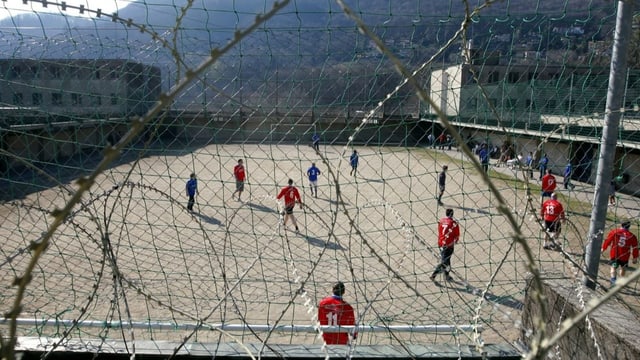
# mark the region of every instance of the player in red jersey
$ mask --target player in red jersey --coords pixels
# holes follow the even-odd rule
[[[541,215],[545,224],[545,238],[543,248],[547,250],[552,249],[559,249],[559,245],[556,241],[560,235],[561,229],[561,221],[565,221],[565,213],[562,204],[557,200],[557,196],[554,192],[550,194],[550,199],[544,202],[541,209]]]
[[[447,281],[453,280],[449,273],[451,269],[450,259],[454,251],[454,246],[459,240],[460,232],[460,228],[457,222],[453,218],[453,209],[446,209],[446,217],[439,220],[438,227],[438,245],[441,251],[441,261],[432,274],[430,278],[431,280],[435,280],[437,274],[444,272]]]
[[[550,197],[553,192],[555,191],[556,187],[556,179],[554,175],[552,173],[551,169],[547,169],[546,174],[542,177],[541,192],[541,201],[544,201],[545,196],[546,197]]]
[[[610,279],[611,285],[615,285],[616,279],[616,272],[618,272],[621,277],[625,275],[625,269],[628,264],[630,256],[633,255],[633,263],[636,264],[639,256],[638,243],[637,237],[629,230],[631,223],[627,219],[621,223],[621,227],[610,231],[602,246],[602,253],[611,245],[610,256]]]
[[[287,222],[289,218],[291,218],[297,232],[299,229],[293,212],[296,202],[302,206],[301,198],[299,192],[297,188],[293,186],[293,180],[289,178],[288,182],[288,186],[282,188],[277,197],[278,200],[284,197],[284,207],[285,205],[284,213],[285,211],[283,225],[286,227]]]
[[[238,201],[241,201],[241,195],[244,189],[244,183],[246,178],[246,174],[242,159],[239,159],[237,163],[234,167],[233,172],[236,182],[236,189],[232,195],[232,200],[237,192],[238,195]]]
[[[355,325],[355,317],[353,307],[342,299],[345,291],[345,286],[342,282],[338,282],[333,287],[333,295],[326,297],[320,301],[318,308],[318,318],[320,325],[339,326],[351,326]],[[357,336],[357,331],[350,331],[348,332],[323,332],[323,338],[326,344],[330,345],[334,344],[345,345],[349,344],[349,334],[352,334],[354,340]]]

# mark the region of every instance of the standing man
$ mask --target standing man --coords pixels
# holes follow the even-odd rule
[[[562,204],[557,199],[557,194],[552,193],[549,200],[544,202],[541,209],[541,215],[545,224],[545,237],[543,247],[546,250],[555,249],[560,250],[560,245],[556,241],[559,237],[561,230],[561,221],[565,221],[565,213]]]
[[[569,189],[573,190],[575,187],[575,185],[571,183],[572,170],[572,166],[571,162],[568,162],[567,166],[565,168],[563,176],[563,183],[564,189]]]
[[[548,168],[549,160],[546,153],[545,153],[539,162],[539,168],[540,172],[539,176],[541,181]]]
[[[453,209],[446,209],[446,217],[439,220],[438,227],[438,246],[440,247],[441,261],[432,274],[430,278],[431,280],[435,280],[437,274],[444,272],[447,281],[452,281],[453,279],[450,275],[451,265],[450,261],[454,251],[454,245],[459,241],[460,231],[459,225],[453,218]]]
[[[542,176],[541,193],[541,202],[544,201],[545,196],[546,197],[551,197],[552,194],[555,190],[557,185],[555,176],[552,173],[551,169],[546,169],[546,175]]]
[[[350,157],[350,162],[351,168],[350,175],[356,176],[357,169],[359,161],[359,156],[357,151],[355,150],[353,150],[353,152]]]
[[[448,169],[448,165],[444,165],[442,168],[442,172],[439,173],[438,180],[439,191],[438,200],[438,205],[444,205],[441,201],[443,195],[445,190],[446,180],[446,173]]]
[[[638,243],[637,237],[629,230],[631,223],[628,219],[621,222],[621,227],[610,231],[602,246],[602,253],[611,245],[610,256],[610,284],[614,286],[617,278],[616,273],[618,272],[621,277],[625,275],[625,270],[628,264],[630,256],[633,255],[633,264],[636,264],[639,256]]]
[[[317,199],[318,183],[318,177],[321,173],[321,171],[317,168],[315,163],[312,163],[312,165],[307,171],[307,175],[309,180],[311,192],[312,196],[313,194]]]
[[[529,179],[533,179],[534,158],[532,152],[529,152],[526,158],[526,162],[525,164],[528,169],[529,175]]]
[[[318,152],[320,151],[319,145],[320,141],[320,136],[316,133],[314,133],[312,137],[312,145],[315,151]]]
[[[302,206],[301,198],[299,192],[297,188],[293,186],[293,180],[289,178],[288,182],[288,186],[282,188],[277,197],[278,201],[279,199],[284,198],[285,213],[283,223],[285,229],[289,218],[291,218],[292,222],[295,227],[296,232],[300,231],[299,230],[293,211],[296,203],[300,204]]]
[[[188,202],[187,207],[188,211],[192,212],[193,211],[193,207],[195,203],[195,196],[198,192],[198,188],[197,181],[195,173],[191,173],[190,175],[190,179],[187,181],[186,186],[186,191],[188,198]]]
[[[355,315],[352,306],[342,299],[345,292],[345,285],[341,282],[337,282],[333,287],[333,295],[323,298],[318,305],[318,318],[320,325],[337,326],[355,326]],[[347,332],[323,332],[323,339],[327,345],[331,345],[336,344],[341,345],[345,345],[349,344],[349,336],[351,333],[354,340],[357,336],[357,332],[355,330]]]
[[[479,152],[479,159],[481,163],[483,169],[485,173],[488,173],[490,158],[488,149],[486,143],[483,143],[481,148]]]
[[[235,178],[236,184],[236,189],[232,195],[232,200],[237,192],[238,195],[238,201],[241,201],[241,195],[244,189],[244,183],[246,178],[246,174],[242,159],[239,159],[237,163],[234,167],[233,172]]]

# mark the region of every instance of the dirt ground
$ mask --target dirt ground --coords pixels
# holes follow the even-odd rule
[[[279,343],[321,343],[314,332],[264,332],[250,330],[251,325],[314,327],[317,301],[328,294],[337,279],[347,284],[345,299],[353,305],[360,325],[373,327],[359,335],[358,344],[439,343],[473,344],[479,341],[474,333],[447,329],[431,334],[420,330],[422,325],[482,326],[481,339],[488,343],[510,343],[520,336],[520,309],[529,272],[523,247],[512,240],[513,231],[505,216],[496,210],[497,199],[461,152],[426,149],[358,147],[360,162],[356,176],[350,176],[348,160],[352,148],[323,147],[318,155],[310,147],[287,145],[212,145],[202,148],[145,157],[136,162],[117,166],[102,174],[90,193],[84,196],[83,203],[60,228],[34,270],[23,301],[20,319],[61,320],[56,327],[24,325],[19,328],[24,335],[153,339]],[[67,190],[49,189],[0,207],[2,252],[0,305],[5,313],[15,305],[16,289],[11,283],[23,273],[30,256],[29,243],[38,241],[51,222],[48,212],[71,198]],[[500,168],[491,171],[493,182],[515,216],[541,274],[563,272],[571,282],[571,268],[561,253],[542,250],[540,229],[527,207],[527,193],[518,173]],[[447,208],[452,208],[463,232],[452,261],[454,282],[428,278],[439,260],[436,233],[437,223]],[[304,207],[294,209],[301,232],[279,225],[279,208],[275,196],[290,177],[303,195]],[[585,218],[575,215],[565,230],[564,246],[571,259],[580,263]],[[235,185],[231,171],[238,158],[244,159],[249,178],[241,202],[231,198]],[[197,173],[199,188],[194,214],[186,210],[185,184],[191,171]],[[314,161],[322,172],[318,198],[311,196],[305,172]],[[449,168],[443,207],[436,204],[437,174],[445,163]],[[203,331],[222,323],[250,325],[244,330],[232,332]],[[97,326],[76,328],[66,321],[97,321]],[[393,326],[410,326],[413,330],[393,330]],[[128,324],[137,325],[133,331],[124,331]]]

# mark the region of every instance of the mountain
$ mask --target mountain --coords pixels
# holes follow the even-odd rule
[[[115,22],[109,15],[88,18],[72,15],[72,11],[54,14],[38,13],[21,15],[0,21],[0,50],[6,56],[32,58],[127,58],[160,66],[165,76],[165,85],[169,86],[186,66],[193,67],[202,62],[213,48],[227,44],[236,31],[252,24],[257,16],[272,8],[273,0],[209,0],[193,1],[193,6],[182,12],[188,1],[156,0],[155,2],[137,1],[121,9]],[[372,44],[333,0],[292,0],[290,4],[255,31],[221,59],[208,74],[209,79],[220,79],[223,85],[236,78],[244,79],[243,88],[260,88],[260,79],[303,82],[311,78],[347,78],[341,89],[373,87],[383,92],[387,91],[385,84],[397,84],[393,70]],[[481,9],[471,18],[465,37],[484,53],[498,52],[514,63],[524,59],[517,52],[558,53],[558,58],[580,60],[587,50],[589,41],[610,40],[615,24],[616,2],[608,0],[533,0],[494,1]],[[464,16],[464,2],[457,0],[346,0],[347,5],[398,57],[411,66],[420,64],[437,52],[460,29]],[[458,42],[443,53],[438,62],[459,61],[460,47]],[[175,43],[183,65],[177,65],[172,51],[168,50]],[[307,92],[319,84],[303,84]],[[377,74],[375,79],[365,78],[366,74]],[[481,7],[482,1],[469,1]],[[334,93],[329,98],[335,101]]]

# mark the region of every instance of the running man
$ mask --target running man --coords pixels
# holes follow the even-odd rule
[[[541,209],[541,215],[545,224],[545,237],[543,247],[545,250],[549,250],[553,249],[560,250],[560,244],[556,243],[561,231],[561,221],[565,221],[565,213],[562,204],[557,199],[557,195],[551,192],[550,199],[544,202]]]
[[[296,203],[298,203],[302,207],[301,197],[297,188],[293,186],[293,180],[289,178],[288,182],[288,186],[283,187],[277,196],[278,201],[279,199],[284,198],[285,213],[283,223],[285,229],[289,218],[291,218],[292,222],[295,227],[296,232],[300,231],[299,230],[293,211]]]
[[[314,133],[312,137],[312,146],[316,152],[319,152],[320,150],[320,136],[316,133]]]
[[[234,167],[233,172],[236,182],[236,189],[232,195],[232,200],[237,192],[238,195],[238,201],[241,201],[241,195],[244,189],[244,183],[246,178],[246,174],[242,159],[239,159],[237,163]]]
[[[441,200],[445,190],[446,180],[447,176],[446,173],[448,169],[448,165],[444,165],[442,168],[442,172],[439,174],[438,179],[439,192],[438,199],[438,205],[443,205],[442,201]]]
[[[545,197],[551,197],[556,188],[557,184],[556,178],[552,173],[551,169],[546,169],[546,174],[541,178],[542,182],[541,185],[541,202],[543,202]]]
[[[195,173],[191,173],[190,175],[190,179],[187,181],[186,186],[186,191],[188,198],[188,202],[187,207],[188,211],[192,212],[193,211],[193,207],[195,203],[195,197],[198,192],[198,186],[196,177]]]
[[[353,150],[353,152],[350,157],[350,162],[351,168],[350,175],[356,176],[357,169],[359,161],[359,156],[357,151],[355,150]]]
[[[621,227],[610,231],[602,246],[602,253],[611,245],[610,256],[610,282],[612,286],[616,284],[617,272],[621,277],[625,275],[625,270],[632,254],[633,258],[633,264],[636,264],[639,256],[638,243],[637,237],[629,230],[631,223],[629,220],[621,221]]]
[[[460,228],[457,222],[453,218],[454,209],[446,209],[446,217],[439,220],[438,227],[438,245],[440,249],[441,261],[437,266],[430,278],[431,280],[435,280],[437,274],[444,272],[447,281],[451,281],[454,279],[450,276],[451,266],[451,258],[453,254],[455,245],[459,240],[460,232]]]
[[[312,163],[312,165],[307,171],[307,175],[309,180],[311,192],[317,199],[318,185],[318,177],[321,173],[321,171],[317,168],[315,163]]]

